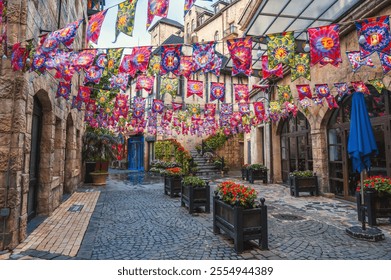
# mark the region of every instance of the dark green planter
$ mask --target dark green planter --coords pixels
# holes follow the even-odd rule
[[[262,180],[264,184],[267,184],[267,169],[260,169],[258,170],[248,169],[248,181],[252,184],[253,184],[255,180]]]
[[[194,187],[187,185],[182,184],[181,195],[181,206],[187,206],[190,214],[192,214],[195,208],[200,207],[204,207],[206,213],[210,213],[210,189],[209,182],[206,183],[208,184],[204,187]]]
[[[268,234],[267,211],[267,207],[264,203],[265,199],[261,199],[262,204],[259,208],[247,209],[235,206],[235,207],[225,203],[216,196],[213,197],[213,232],[218,235],[222,229],[228,236],[234,239],[234,248],[237,253],[241,253],[244,249],[244,241],[254,240],[258,239],[258,243],[261,249],[268,250]]]
[[[375,190],[364,191],[364,199],[366,211],[366,218],[367,216],[369,226],[376,226],[377,224],[376,218],[391,218],[391,195],[386,193],[386,194],[381,195]],[[361,200],[361,196],[360,192],[356,192],[356,198],[358,213],[358,220],[362,222],[360,210],[362,205]]]
[[[290,176],[289,178],[290,184],[290,192],[291,196],[299,197],[299,193],[302,192],[308,192],[312,195],[314,195],[318,196],[319,192],[318,189],[318,183],[317,176],[305,177]]]
[[[242,176],[242,180],[246,180],[247,181],[249,180],[248,175],[249,173],[247,168],[242,168],[241,171]]]
[[[180,194],[181,190],[181,185],[182,177],[176,177],[164,176],[164,192],[166,195],[170,195],[170,197],[173,197]]]

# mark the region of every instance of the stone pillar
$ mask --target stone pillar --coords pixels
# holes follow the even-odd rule
[[[313,171],[318,175],[319,188],[321,192],[329,192],[328,181],[327,183],[328,177],[328,156],[326,146],[327,148],[327,141],[326,132],[322,130],[318,129],[312,129],[311,132],[312,145],[313,161]]]

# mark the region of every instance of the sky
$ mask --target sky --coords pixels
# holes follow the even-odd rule
[[[147,13],[147,8],[148,0],[138,0],[136,9],[134,29],[133,32],[133,36],[131,37],[122,33],[119,34],[116,44],[112,43],[115,39],[115,27],[118,8],[116,5],[124,1],[125,0],[106,0],[106,4],[105,9],[114,6],[116,6],[109,9],[104,20],[101,31],[98,43],[98,47],[102,48],[119,47],[147,46],[150,45],[150,35],[146,29]],[[184,13],[183,9],[185,0],[170,0],[170,4],[167,18],[177,21],[183,25],[183,19]],[[209,7],[214,2],[198,0],[195,3],[196,5]],[[152,26],[161,17],[155,17],[151,25]]]

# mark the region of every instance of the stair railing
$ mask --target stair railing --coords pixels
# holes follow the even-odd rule
[[[224,156],[219,156],[215,151],[205,144],[204,140],[202,140],[201,145],[201,154],[203,157],[204,153],[208,152],[212,153],[215,158],[218,158],[219,162],[220,160],[222,164],[221,163],[220,171],[223,171],[225,166]]]

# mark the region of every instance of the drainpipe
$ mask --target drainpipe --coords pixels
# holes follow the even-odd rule
[[[270,182],[273,183],[274,181],[274,172],[273,149],[272,132],[272,124],[270,121],[269,126],[269,137],[270,149],[269,153],[270,163]],[[270,103],[271,97],[271,91],[268,92],[268,98]]]
[[[61,17],[62,5],[62,0],[59,0],[59,7],[58,20],[57,29],[60,29],[60,21]]]

